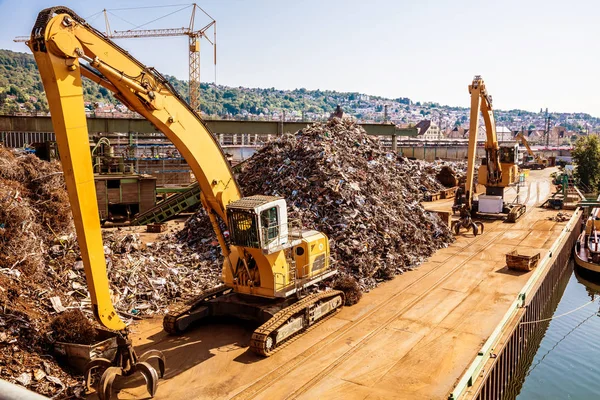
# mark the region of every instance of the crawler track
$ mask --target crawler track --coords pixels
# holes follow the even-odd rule
[[[177,328],[177,320],[181,317],[197,308],[197,307],[202,306],[204,302],[222,295],[227,291],[231,289],[226,286],[222,285],[203,292],[191,301],[176,304],[168,314],[166,314],[163,320],[163,327],[166,332],[174,335],[184,333]]]
[[[340,310],[344,303],[344,295],[342,291],[333,290],[325,292],[313,294],[306,297],[294,304],[281,310],[253,333],[250,343],[250,347],[253,352],[263,356],[269,356],[278,350],[281,346],[307,330],[311,326],[320,323]],[[303,320],[303,324],[302,328],[286,338],[282,341],[276,343],[275,336],[278,330],[292,319],[301,317]],[[316,319],[312,321],[307,317],[311,306],[335,300],[336,296],[340,298],[339,305],[331,309],[326,313],[321,315]]]

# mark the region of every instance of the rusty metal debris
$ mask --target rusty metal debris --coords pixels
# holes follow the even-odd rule
[[[558,212],[556,215],[549,217],[548,216],[548,220],[556,222],[562,222],[569,221],[571,217],[571,215],[567,213],[562,212]]]
[[[82,310],[89,319],[93,320],[83,267],[74,231],[68,199],[59,164],[42,161],[31,155],[19,155],[0,146],[0,379],[20,384],[43,395],[63,397],[80,396],[84,391],[83,380],[63,370],[53,357],[53,343],[66,339],[50,325],[53,318],[67,310]],[[200,290],[218,285],[221,269],[215,262],[220,252],[208,242],[202,254],[169,236],[154,243],[143,244],[136,232],[114,229],[104,232],[105,256],[116,309],[128,320],[137,319],[158,312],[162,313],[173,303],[191,297]],[[47,374],[42,379],[40,370]]]
[[[65,303],[61,288],[61,271],[46,261],[52,244],[59,240],[59,235],[70,235],[73,230],[67,196],[59,164],[44,162],[32,155],[21,155],[0,147],[0,346],[0,379],[20,384],[43,395],[63,397],[82,395],[83,388],[79,381],[59,367],[51,356],[51,337],[48,327],[50,316]]]
[[[415,267],[435,251],[453,241],[453,236],[437,215],[425,212],[420,203],[428,193],[437,192],[443,187],[435,177],[437,171],[430,163],[410,160],[388,152],[376,138],[368,135],[361,127],[350,120],[335,118],[326,123],[317,123],[292,135],[286,135],[268,143],[246,163],[238,178],[245,195],[261,194],[282,196],[287,199],[290,211],[302,220],[304,225],[326,233],[331,241],[331,253],[340,271],[354,277],[363,291],[374,287],[380,282]]]
[[[96,338],[96,330],[94,326],[79,309],[72,309],[62,313],[53,319],[50,326],[55,340],[62,342],[70,342],[82,344],[92,344]]]

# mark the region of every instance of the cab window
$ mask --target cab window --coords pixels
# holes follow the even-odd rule
[[[267,243],[268,242],[278,237],[279,235],[279,225],[277,209],[275,206],[266,210],[262,211],[261,216],[261,223],[263,231],[263,237]]]

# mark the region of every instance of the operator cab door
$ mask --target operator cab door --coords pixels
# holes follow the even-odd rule
[[[257,207],[256,212],[259,217],[259,227],[261,244],[261,248],[265,251],[269,252],[280,248],[288,243],[288,227],[287,210],[285,200],[281,199]]]

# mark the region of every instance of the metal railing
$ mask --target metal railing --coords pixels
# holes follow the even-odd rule
[[[306,264],[299,268],[295,264],[291,258],[288,262],[290,266],[287,273],[274,273],[274,290],[276,293],[285,291],[293,288],[294,292],[304,287],[309,281],[321,279],[319,278],[326,275],[328,276],[338,272],[335,269],[336,260],[329,256],[329,263],[325,263],[325,258],[323,258],[322,265],[318,265],[315,262],[311,271],[311,264]],[[310,276],[310,272],[319,271],[319,273]],[[298,269],[301,270],[301,275],[297,274]],[[327,264],[328,268],[324,268]]]
[[[301,219],[290,219],[286,224],[274,224],[261,228],[260,236],[263,249],[278,250],[291,245],[294,241],[300,239],[302,236],[302,231],[303,229]],[[287,235],[283,236],[282,237],[281,232],[287,230]]]

